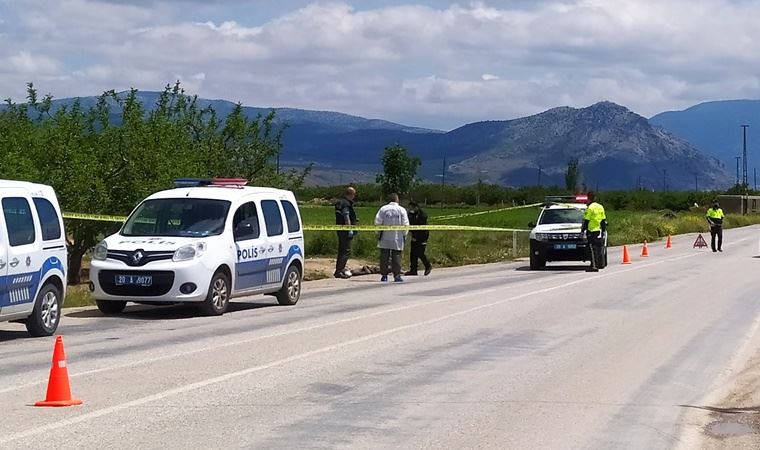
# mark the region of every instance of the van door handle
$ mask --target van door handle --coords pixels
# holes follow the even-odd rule
[[[10,263],[9,265],[14,268],[19,265],[20,262],[19,261],[17,258],[14,258]]]

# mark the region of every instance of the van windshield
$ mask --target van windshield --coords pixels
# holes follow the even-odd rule
[[[142,203],[126,222],[121,232],[122,236],[131,236],[148,237],[152,236],[169,237],[201,237],[218,235],[223,232],[228,212],[231,205],[229,201],[219,200],[188,198],[173,198],[149,200]]]
[[[539,224],[543,225],[550,224],[582,224],[584,215],[584,211],[580,209],[576,209],[546,209],[541,216]]]

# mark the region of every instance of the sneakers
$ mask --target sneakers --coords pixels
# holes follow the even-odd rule
[[[394,282],[399,283],[403,282],[404,281],[401,276],[396,276],[398,277],[394,277]]]
[[[347,279],[351,278],[352,274],[349,270],[346,270],[342,272],[336,272],[334,275],[335,278],[346,279]]]
[[[432,266],[428,266],[425,270],[424,275],[427,276],[431,273],[432,269]]]
[[[388,277],[389,276],[385,275],[381,277],[380,281],[383,282],[388,282]]]

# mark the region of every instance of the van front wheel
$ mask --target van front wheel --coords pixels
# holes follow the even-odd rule
[[[213,277],[210,284],[206,299],[201,305],[202,310],[206,315],[213,316],[223,315],[228,309],[230,297],[230,280],[224,272],[217,272]]]
[[[283,283],[282,288],[277,292],[276,297],[280,305],[295,305],[300,298],[302,281],[300,270],[297,266],[291,265],[286,272]]]
[[[26,319],[25,324],[30,335],[36,337],[49,336],[53,334],[56,330],[60,321],[61,309],[61,294],[59,289],[55,285],[49,284],[45,284],[38,294],[32,314]]]

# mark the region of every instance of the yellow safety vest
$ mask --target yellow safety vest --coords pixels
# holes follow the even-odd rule
[[[601,224],[603,220],[606,220],[606,215],[603,206],[593,201],[587,208],[584,214],[584,220],[588,220],[588,231],[592,232],[596,232],[601,231]]]
[[[711,208],[707,210],[707,217],[711,219],[722,219],[725,217],[722,209],[720,208],[717,209]]]

